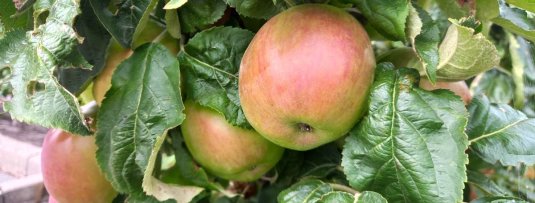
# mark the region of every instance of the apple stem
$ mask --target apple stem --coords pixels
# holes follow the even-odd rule
[[[214,184],[216,185],[213,185],[217,191],[221,193],[223,195],[227,197],[232,198],[238,195],[240,195],[233,192],[227,190],[220,185],[218,184]]]
[[[267,181],[271,184],[274,184],[276,180],[277,180],[279,175],[277,170],[276,172],[275,170],[275,175],[271,177],[264,176],[262,178],[261,176],[261,180]]]
[[[350,193],[354,195],[359,195],[360,193],[356,190],[352,188],[345,185],[334,183],[329,183],[329,184],[334,190],[346,192]]]
[[[81,112],[84,116],[88,117],[92,117],[95,116],[96,112],[97,112],[98,108],[97,104],[95,100],[89,102],[83,106],[80,107]]]

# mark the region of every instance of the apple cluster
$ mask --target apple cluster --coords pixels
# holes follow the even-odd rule
[[[328,5],[311,4],[293,7],[273,17],[262,26],[247,48],[240,64],[239,85],[240,102],[246,117],[255,130],[248,130],[233,126],[226,122],[224,117],[216,112],[193,102],[186,101],[186,119],[182,125],[182,132],[188,148],[197,162],[213,174],[226,179],[244,181],[256,180],[272,168],[279,160],[283,153],[283,148],[302,151],[311,149],[335,140],[347,133],[363,115],[370,87],[373,81],[375,60],[370,41],[363,27],[347,12]]]
[[[212,174],[224,179],[239,181],[254,181],[273,168],[281,158],[285,148],[300,151],[309,150],[341,138],[360,120],[367,109],[368,96],[374,77],[375,60],[369,37],[364,29],[354,17],[342,10],[331,6],[319,4],[306,4],[293,7],[273,17],[262,26],[249,45],[242,58],[239,74],[239,93],[241,105],[246,118],[254,129],[245,129],[229,124],[223,115],[212,109],[201,105],[190,99],[185,100],[185,119],[180,128],[187,147],[196,162]],[[42,163],[45,185],[53,198],[59,202],[111,202],[116,193],[108,181],[103,177],[96,163],[94,137],[74,136],[59,130],[51,130],[47,135],[43,145]],[[110,86],[112,74],[118,64],[133,52],[128,49],[123,49],[116,44],[111,46],[106,65],[102,73],[95,79],[93,90],[96,101],[100,104]],[[440,83],[435,87],[423,78],[420,85],[425,89],[447,88],[452,89],[462,96],[466,103],[471,98],[465,83]],[[402,56],[413,53],[409,48],[389,54],[394,56],[380,60],[394,62],[405,59],[396,66],[407,66],[411,58]],[[171,42],[166,44],[174,53],[178,52],[178,44]],[[413,54],[412,59],[418,60]]]

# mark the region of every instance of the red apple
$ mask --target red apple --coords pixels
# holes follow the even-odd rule
[[[362,26],[349,14],[343,10],[325,4],[305,4],[293,7],[277,15],[264,24],[251,42],[242,59],[239,75],[239,87],[240,101],[247,119],[256,130],[267,139],[281,146],[296,150],[308,150],[338,139],[349,131],[362,117],[365,110],[370,87],[373,81],[375,61],[373,51],[367,34]]]
[[[42,148],[41,161],[41,166],[43,175],[44,185],[51,196],[60,203],[110,203],[116,197],[117,193],[103,175],[98,167],[96,159],[96,152],[97,148],[94,136],[83,136],[73,135],[63,131],[54,129],[49,131],[45,137]]]
[[[208,171],[212,174],[225,179],[240,181],[251,181],[256,180],[276,165],[282,156],[284,149],[270,142],[253,130],[249,130],[234,126],[228,123],[223,115],[211,109],[207,108],[188,100],[185,103],[185,110],[186,118],[181,127],[182,133],[187,147],[196,161]]]
[[[53,197],[49,195],[48,203],[58,203]]]

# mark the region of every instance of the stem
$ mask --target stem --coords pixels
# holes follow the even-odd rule
[[[285,0],[286,4],[291,7],[295,6],[297,4],[292,0]]]
[[[165,29],[155,38],[154,38],[153,42],[159,43],[157,42],[159,42],[164,38],[166,33],[167,33],[167,29]]]
[[[223,195],[227,197],[232,198],[238,195],[238,194],[232,192],[227,190],[220,185],[218,184],[212,184],[212,186],[215,190],[219,192]]]
[[[274,176],[270,177],[265,176],[261,177],[261,180],[267,181],[271,184],[274,184],[276,180],[277,180],[279,175],[278,171],[275,171],[276,174]]]
[[[94,117],[98,109],[98,107],[96,101],[92,100],[94,101],[92,101],[88,103],[83,106],[80,107],[82,114],[87,117]]]
[[[340,165],[339,164],[336,168],[336,170],[342,173],[342,174],[346,174],[345,173],[342,166]]]
[[[354,195],[361,194],[356,190],[354,190],[354,189],[347,186],[335,183],[329,183],[330,186],[335,190],[342,191],[350,193]]]
[[[186,36],[182,35],[179,40],[180,51],[184,51],[185,41],[185,37]]]

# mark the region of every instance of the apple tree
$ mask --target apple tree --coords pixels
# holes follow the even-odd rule
[[[45,186],[51,195],[50,201],[65,202],[311,202],[369,203],[410,202],[535,202],[535,4],[528,0],[202,0],[0,0],[0,101],[4,110],[15,120],[50,128],[43,145],[42,167]]]

